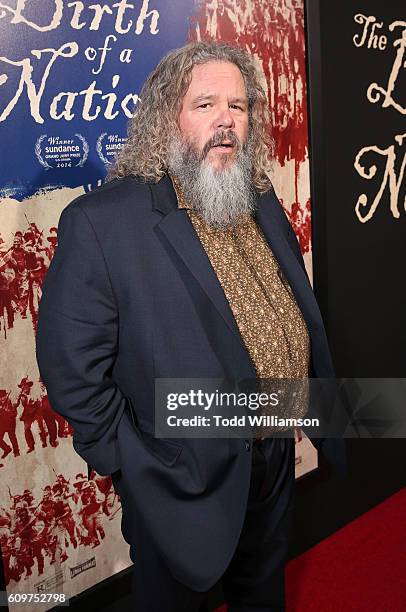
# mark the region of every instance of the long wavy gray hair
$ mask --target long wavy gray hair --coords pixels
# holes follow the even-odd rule
[[[258,192],[262,193],[270,189],[271,158],[274,144],[270,134],[270,123],[267,97],[260,83],[252,58],[245,50],[223,43],[202,41],[188,44],[167,54],[149,75],[143,86],[135,116],[129,121],[128,140],[119,153],[107,176],[107,180],[133,175],[138,175],[149,181],[158,182],[167,171],[167,156],[169,139],[174,134],[179,133],[178,120],[183,98],[190,84],[192,70],[195,65],[215,61],[227,61],[236,65],[244,77],[248,100],[250,137],[253,144],[252,155],[252,181]]]

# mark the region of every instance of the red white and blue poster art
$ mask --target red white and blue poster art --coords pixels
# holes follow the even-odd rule
[[[58,221],[63,208],[77,196],[97,186],[105,179],[106,169],[126,140],[127,122],[136,112],[143,81],[165,53],[191,40],[215,39],[245,47],[255,58],[269,100],[275,144],[273,185],[296,232],[311,276],[310,207],[303,2],[286,0],[94,0],[0,0],[0,356],[0,543],[8,592],[75,595],[129,565],[128,548],[120,534],[121,505],[109,479],[93,473],[88,481],[85,464],[73,450],[70,427],[51,407],[35,361],[35,334],[42,283],[58,242]],[[305,439],[297,443],[297,475],[314,467],[315,457]],[[47,610],[59,602],[48,598],[34,609]],[[30,609],[15,600],[10,609]]]

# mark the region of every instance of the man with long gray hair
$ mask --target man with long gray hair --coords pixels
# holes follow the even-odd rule
[[[100,474],[111,474],[123,508],[122,528],[134,565],[134,609],[138,612],[191,612],[199,609],[211,587],[221,580],[229,612],[284,610],[284,575],[294,480],[294,440],[290,437],[159,438],[154,436],[155,381],[162,379],[306,379],[310,376],[334,376],[323,324],[305,269],[298,242],[271,186],[272,143],[266,97],[250,55],[242,49],[212,42],[198,42],[170,52],[147,78],[136,114],[129,125],[129,136],[104,186],[75,200],[62,213],[59,225],[59,244],[43,286],[37,337],[37,361],[52,405],[74,428],[73,448]]]

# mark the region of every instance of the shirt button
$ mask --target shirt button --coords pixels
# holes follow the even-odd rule
[[[245,450],[248,451],[250,450],[251,446],[249,441],[247,440],[245,440]]]

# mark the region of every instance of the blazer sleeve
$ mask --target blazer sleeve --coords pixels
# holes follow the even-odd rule
[[[55,411],[63,416],[74,429],[73,446],[77,453],[101,475],[111,474],[120,468],[116,436],[116,430],[124,409],[126,400],[112,378],[112,372],[118,348],[118,311],[101,245],[85,212],[76,201],[65,208],[60,218],[58,229],[58,246],[43,284],[43,293],[40,303],[36,342],[36,352],[40,375],[46,386],[51,405]]]

